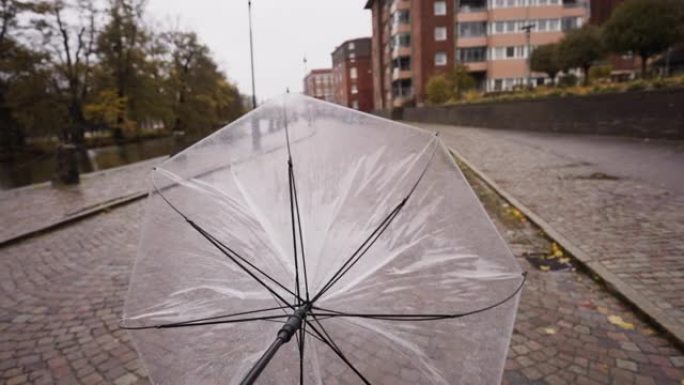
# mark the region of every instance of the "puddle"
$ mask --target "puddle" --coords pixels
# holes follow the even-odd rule
[[[560,271],[573,270],[574,268],[568,257],[557,257],[552,255],[550,256],[546,253],[537,252],[535,253],[523,253],[522,256],[532,265],[536,268],[542,271]]]
[[[622,178],[615,176],[599,172],[595,172],[588,175],[576,175],[564,177],[563,179],[589,180],[619,180]]]

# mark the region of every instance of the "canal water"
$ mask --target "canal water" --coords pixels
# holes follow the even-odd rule
[[[176,137],[165,137],[117,146],[110,146],[92,149],[88,150],[88,161],[91,171],[96,171],[119,166],[152,158],[171,154],[179,150],[184,144],[182,138]],[[5,190],[51,180],[55,170],[55,154],[45,154],[45,155],[13,162],[0,162],[0,190]]]

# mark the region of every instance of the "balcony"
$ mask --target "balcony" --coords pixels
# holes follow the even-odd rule
[[[407,23],[392,23],[391,28],[391,33],[392,35],[400,33],[410,33],[411,31],[411,25]]]
[[[410,56],[411,54],[411,48],[409,47],[399,46],[395,46],[391,51],[391,56],[393,59],[397,58],[401,56]]]
[[[392,71],[392,81],[396,80],[405,79],[411,79],[412,77],[412,71],[410,70],[403,70],[399,68],[394,68]]]
[[[487,62],[485,61],[481,61],[479,62],[471,62],[463,63],[466,67],[469,73],[470,72],[477,72],[486,71],[487,69]]]
[[[455,0],[458,8],[458,13],[470,13],[485,12],[487,9],[487,0]]]
[[[586,7],[585,1],[579,0],[563,0],[562,3],[564,8],[582,8]]]

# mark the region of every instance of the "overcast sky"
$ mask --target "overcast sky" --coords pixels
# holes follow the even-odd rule
[[[255,55],[256,93],[259,101],[284,93],[288,86],[292,92],[301,92],[304,73],[303,59],[306,55],[308,69],[332,66],[330,52],[344,40],[371,35],[370,11],[362,9],[367,0],[252,0]],[[249,58],[248,0],[149,0],[147,14],[160,26],[175,26],[196,31],[204,43],[210,47],[220,67],[244,94],[251,94]]]

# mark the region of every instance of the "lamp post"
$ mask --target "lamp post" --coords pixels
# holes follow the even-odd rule
[[[257,106],[255,86],[254,60],[253,43],[252,23],[251,10],[251,0],[248,0],[248,7],[249,29],[250,51],[251,72],[252,94],[252,107],[254,110]]]
[[[526,84],[528,88],[532,88],[531,71],[531,47],[530,43],[531,39],[531,31],[534,27],[534,24],[528,24],[521,27],[521,29],[525,31],[526,40],[527,54],[528,55],[527,62],[527,69]]]

